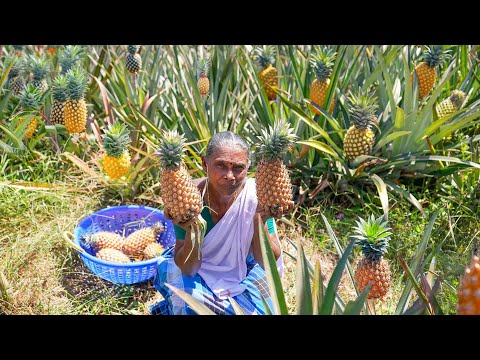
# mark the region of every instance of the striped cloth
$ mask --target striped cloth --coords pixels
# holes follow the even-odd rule
[[[217,297],[198,273],[192,277],[183,275],[174,261],[174,245],[163,252],[163,258],[159,263],[154,281],[154,285],[165,299],[149,307],[152,315],[196,315],[196,313],[179,297],[163,284],[168,283],[186,292],[213,311],[217,315],[234,315],[235,313],[232,305],[228,299],[223,300]],[[265,272],[250,254],[246,259],[247,267],[247,277],[241,282],[246,288],[242,293],[233,297],[247,315],[265,315],[267,312],[262,297],[268,306],[270,313],[274,313],[272,300],[268,290],[268,284]]]

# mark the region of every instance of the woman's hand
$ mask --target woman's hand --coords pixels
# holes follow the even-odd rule
[[[190,232],[191,230],[191,225],[194,225],[195,221],[198,217],[194,217],[189,220],[184,222],[180,222],[179,219],[173,218],[170,213],[168,208],[164,206],[164,215],[165,219],[170,220],[172,221],[174,225],[178,226],[185,230],[186,232]]]
[[[278,207],[276,210],[271,208],[265,207],[258,205],[256,211],[255,217],[256,219],[258,213],[261,217],[263,222],[267,222],[268,218],[273,218],[280,219],[292,211],[294,206],[294,202],[290,201],[287,207]]]

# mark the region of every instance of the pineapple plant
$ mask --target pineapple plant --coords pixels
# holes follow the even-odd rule
[[[144,251],[148,245],[157,241],[158,235],[164,231],[164,225],[160,222],[158,222],[153,225],[149,227],[144,227],[137,230],[127,236],[123,245],[123,253],[130,256],[134,258],[142,258]]]
[[[255,176],[256,182],[256,188],[258,203],[265,208],[269,208],[272,213],[275,213],[279,207],[283,207],[286,211],[290,206],[293,198],[292,191],[292,186],[288,170],[283,162],[282,157],[297,138],[292,129],[286,121],[279,121],[276,125],[269,127],[268,131],[262,128],[262,136],[259,137],[260,145],[257,149],[256,156],[258,162]]]
[[[47,59],[42,57],[37,57],[33,55],[28,57],[29,68],[32,74],[32,79],[31,84],[36,87],[39,88],[42,93],[48,89],[48,84],[46,79],[49,69],[49,65]]]
[[[114,232],[108,231],[99,231],[94,233],[82,236],[82,241],[86,244],[90,246],[97,252],[103,249],[113,249],[121,251],[123,247],[124,243],[124,238],[120,235]]]
[[[415,70],[411,72],[410,79],[413,87],[414,81],[414,73],[416,73],[417,80],[418,86],[418,92],[419,100],[421,100],[431,92],[435,83],[437,76],[437,66],[439,65],[446,59],[448,51],[443,51],[442,46],[434,46],[428,47],[426,51],[423,55],[423,61],[416,65],[414,69]]]
[[[198,79],[197,86],[200,94],[202,98],[208,96],[210,88],[210,84],[208,76],[208,73],[210,65],[210,59],[206,58],[208,59],[203,59],[198,63],[197,68],[197,75]]]
[[[316,103],[319,107],[323,107],[330,83],[330,78],[336,54],[330,49],[322,49],[317,54],[312,56],[311,63],[313,69],[316,77],[313,81],[310,88],[310,100]],[[331,102],[328,112],[329,110],[330,114],[333,111],[335,100],[333,96]],[[321,115],[321,113],[311,102],[310,106],[316,114]]]
[[[161,255],[164,250],[163,246],[160,243],[154,242],[147,245],[143,252],[143,257],[144,259],[148,259],[155,258]]]
[[[444,100],[436,106],[436,111],[439,118],[446,116],[460,110],[466,98],[466,94],[462,91],[458,90],[453,90],[448,98]]]
[[[131,141],[129,135],[129,131],[126,125],[117,121],[116,123],[108,127],[107,131],[102,136],[103,142],[103,146],[105,153],[102,160],[103,169],[108,176],[113,179],[118,179],[126,175],[130,169],[131,159],[130,155],[127,149]]]
[[[8,83],[8,87],[14,96],[18,96],[24,90],[26,86],[25,81],[22,75],[23,71],[23,63],[14,59],[6,60],[6,62],[15,61],[9,72],[7,79]]]
[[[109,248],[105,248],[103,249],[102,249],[96,253],[96,257],[103,260],[111,262],[124,263],[129,263],[131,262],[129,257],[125,254],[118,250]]]
[[[371,153],[375,140],[375,135],[371,127],[372,125],[377,124],[377,119],[375,115],[375,112],[378,107],[377,98],[367,94],[360,91],[356,94],[350,93],[349,99],[350,105],[349,111],[351,118],[351,122],[353,123],[347,131],[344,140],[344,150],[347,156],[351,161],[362,155],[368,155]]]
[[[67,45],[64,50],[60,56],[59,61],[61,69],[60,72],[61,75],[65,75],[70,69],[74,68],[77,64],[82,58],[83,53],[84,49],[77,45]]]
[[[469,266],[465,270],[464,274],[460,282],[457,292],[458,292],[457,313],[459,315],[480,315],[480,289],[478,279],[479,281],[480,269],[480,259],[478,256],[474,255]]]
[[[127,50],[125,66],[128,71],[132,74],[136,74],[140,71],[142,64],[142,60],[140,55],[138,52],[141,46],[137,45],[128,45]]]
[[[278,73],[277,69],[273,65],[275,58],[275,50],[273,46],[266,46],[264,47],[259,47],[255,49],[254,58],[256,62],[260,65],[261,69],[259,73],[259,76],[267,95],[269,100],[275,100],[277,95],[275,91],[270,87],[278,85]]]
[[[31,113],[29,122],[26,128],[26,138],[28,139],[32,138],[37,129],[39,120],[39,115],[38,113],[42,105],[42,97],[41,90],[35,87],[31,83],[22,92],[19,97],[20,108],[22,112],[27,113]],[[23,123],[27,118],[22,116],[18,121],[19,125]]]
[[[356,240],[356,245],[360,246],[363,257],[357,264],[354,276],[355,284],[359,292],[363,291],[366,286],[372,281],[372,284],[366,299],[381,299],[386,295],[390,287],[390,267],[388,262],[384,259],[391,233],[387,222],[383,220],[383,215],[376,219],[373,214],[366,221],[360,217],[353,229],[354,235],[350,236]]]
[[[67,99],[64,112],[64,121],[65,127],[69,133],[79,133],[84,131],[86,127],[87,115],[86,102],[85,104],[84,96],[87,84],[87,79],[82,69],[77,67],[68,71],[66,75],[67,83]]]
[[[67,99],[67,82],[66,75],[58,75],[55,79],[53,83],[52,90],[52,96],[53,100],[50,117],[50,121],[54,124],[60,124],[64,125],[64,114],[65,106]]]

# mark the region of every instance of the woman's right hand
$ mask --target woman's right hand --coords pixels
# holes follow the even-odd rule
[[[193,217],[193,218],[189,220],[184,222],[180,222],[180,220],[172,217],[167,207],[164,207],[164,215],[165,219],[170,220],[171,220],[173,224],[180,227],[186,231],[186,232],[190,232],[192,227],[190,226],[194,224],[194,223],[197,217]]]

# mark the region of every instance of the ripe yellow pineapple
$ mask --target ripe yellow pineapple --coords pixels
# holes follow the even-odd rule
[[[153,225],[149,227],[145,227],[135,231],[126,238],[122,249],[124,253],[132,257],[138,258],[143,256],[143,252],[148,245],[157,241],[158,236],[164,229],[162,222],[158,222]]]
[[[161,254],[164,250],[163,246],[160,243],[154,242],[147,245],[143,252],[143,255],[144,259],[149,259],[157,257],[161,255]]]
[[[278,73],[277,69],[273,65],[275,58],[275,50],[273,46],[266,46],[264,47],[259,47],[255,49],[255,59],[261,68],[259,75],[261,81],[266,92],[267,96],[269,100],[275,100],[277,95],[275,91],[270,86],[278,87]]]
[[[105,249],[102,249],[96,253],[96,257],[103,260],[111,262],[125,263],[129,263],[131,262],[129,257],[120,251],[115,249],[107,248],[103,248]]]
[[[101,250],[106,248],[118,250],[122,250],[124,243],[124,238],[120,235],[114,232],[108,231],[100,231],[92,234],[84,235],[82,239],[85,244],[91,245],[93,249],[97,252]]]
[[[82,69],[77,67],[69,70],[66,75],[67,81],[67,96],[68,98],[65,106],[64,115],[64,119],[65,127],[70,134],[83,132],[86,128],[87,114],[86,104],[84,98],[85,90],[86,92],[87,81],[86,77]]]
[[[52,90],[52,94],[53,100],[50,117],[49,121],[55,124],[64,124],[64,111],[67,98],[67,92],[66,94],[67,84],[67,80],[65,75],[59,75],[53,82]]]
[[[460,110],[465,100],[466,95],[463,91],[457,90],[453,90],[448,98],[444,100],[436,106],[436,111],[439,118],[446,116]]]
[[[37,129],[40,115],[39,114],[39,110],[42,105],[42,97],[41,90],[35,87],[31,83],[27,88],[23,90],[19,97],[21,113],[22,114],[18,121],[19,126],[27,119],[29,122],[26,128],[26,138],[28,139],[32,138]]]
[[[258,203],[265,208],[269,208],[272,213],[276,212],[277,208],[281,207],[285,210],[288,209],[292,200],[292,187],[288,170],[283,162],[282,157],[297,138],[292,129],[286,121],[280,121],[273,127],[269,127],[269,131],[263,130],[260,139],[260,145],[257,150],[256,155],[258,161],[255,178]]]
[[[127,49],[128,51],[126,57],[125,68],[132,74],[136,74],[140,71],[142,64],[142,60],[140,55],[138,52],[141,46],[137,45],[128,45]]]
[[[431,47],[427,47],[427,51],[423,55],[423,61],[416,65],[414,71],[412,71],[410,77],[412,85],[413,87],[414,83],[414,73],[416,73],[417,80],[418,86],[418,92],[419,100],[421,100],[431,92],[435,83],[437,76],[437,71],[436,67],[443,62],[447,55],[447,51],[443,51],[442,46],[433,46]]]
[[[330,78],[336,54],[330,49],[319,50],[317,54],[312,56],[311,63],[316,76],[311,85],[310,92],[310,100],[316,103],[319,107],[323,108],[323,107],[330,83]],[[333,95],[330,106],[328,111],[331,113],[333,111],[335,100]],[[321,115],[321,113],[311,102],[310,106],[316,114]]]
[[[471,263],[465,270],[463,278],[462,278],[458,288],[458,292],[457,315],[480,315],[480,275],[480,258],[474,255],[472,258]]]
[[[106,132],[102,135],[105,154],[102,159],[102,162],[104,170],[109,177],[113,179],[118,179],[127,175],[128,171],[130,168],[131,158],[127,148],[131,141],[129,135],[129,131],[126,126],[117,121],[113,126],[109,126]]]
[[[354,228],[354,235],[351,236],[356,239],[356,244],[361,246],[363,257],[357,265],[354,276],[355,284],[359,292],[363,291],[368,284],[372,282],[367,298],[370,299],[381,299],[386,295],[390,287],[390,267],[387,261],[383,257],[386,252],[391,233],[387,222],[383,220],[383,215],[376,219],[373,214],[366,221],[361,218],[356,222],[357,224]]]
[[[378,121],[375,115],[375,110],[379,107],[376,102],[377,98],[360,91],[357,95],[350,93],[349,99],[350,103],[349,113],[350,111],[350,119],[353,124],[347,131],[344,138],[344,150],[348,158],[352,160],[362,155],[368,155],[371,153],[375,140],[375,135],[371,127],[371,126]]]
[[[197,71],[198,73],[198,79],[197,86],[200,94],[202,98],[208,96],[210,88],[210,84],[208,76],[208,73],[210,64],[210,60],[207,58],[208,59],[203,59],[199,62]]]

